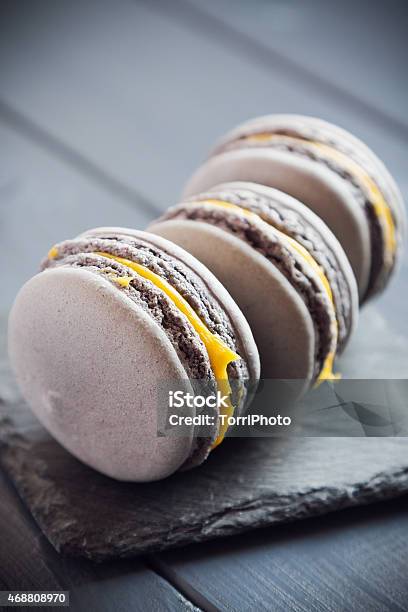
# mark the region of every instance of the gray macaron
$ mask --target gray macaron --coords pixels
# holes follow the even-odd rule
[[[107,475],[121,480],[148,481],[163,478],[177,470],[199,465],[222,439],[225,432],[220,426],[218,406],[208,412],[213,418],[204,436],[200,436],[198,426],[191,423],[182,428],[182,435],[158,436],[158,428],[168,408],[159,392],[161,384],[172,385],[186,393],[196,394],[198,381],[215,394],[221,387],[229,396],[232,411],[241,415],[249,402],[248,389],[259,377],[259,357],[249,326],[240,310],[222,285],[200,262],[177,246],[155,235],[121,228],[99,228],[54,246],[43,264],[43,270],[24,285],[16,299],[9,319],[9,352],[12,366],[23,394],[36,416],[56,439],[80,460]],[[194,407],[185,406],[183,415],[196,416]]]
[[[353,272],[341,246],[327,226],[308,208],[290,196],[278,190],[252,183],[238,182],[217,186],[170,209],[149,227],[149,231],[170,239],[185,248],[208,266],[223,283],[240,306],[251,326],[261,357],[262,378],[304,380],[304,389],[318,379],[331,378],[333,361],[348,341],[356,323],[358,314],[358,293]]]
[[[361,302],[378,293],[386,286],[399,259],[406,224],[404,207],[401,195],[393,179],[379,158],[362,142],[344,130],[320,119],[296,115],[272,115],[248,121],[234,129],[221,139],[208,160],[196,172],[185,187],[184,197],[205,191],[217,184],[229,181],[250,181],[275,187],[293,196],[311,208],[331,228],[346,252],[357,280]]]

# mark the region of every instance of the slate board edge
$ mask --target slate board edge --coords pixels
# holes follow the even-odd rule
[[[284,499],[272,495],[262,496],[253,501],[227,508],[208,517],[205,523],[190,523],[168,533],[152,531],[142,544],[137,547],[125,538],[121,539],[116,536],[114,541],[101,543],[97,533],[85,533],[69,513],[62,493],[47,477],[47,466],[41,459],[30,457],[30,442],[14,429],[10,418],[0,419],[1,438],[0,443],[0,463],[12,481],[20,497],[30,510],[34,518],[45,535],[58,552],[64,555],[85,557],[91,560],[100,562],[120,557],[127,558],[147,553],[158,552],[192,543],[197,543],[260,528],[325,514],[346,508],[388,499],[408,493],[408,466],[391,473],[380,472],[361,485],[354,483],[341,488],[323,487],[288,496]],[[41,492],[41,503],[37,506],[27,479],[27,459],[31,462],[30,474],[36,474]],[[52,530],[48,519],[51,513],[54,517]],[[77,536],[73,538],[71,529],[74,525]]]

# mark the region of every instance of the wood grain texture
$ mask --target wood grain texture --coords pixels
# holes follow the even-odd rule
[[[71,609],[79,612],[96,609],[105,612],[113,610],[126,611],[130,609],[139,611],[174,610],[192,611],[197,609],[169,584],[140,561],[109,563],[101,565],[85,560],[74,560],[62,558],[49,543],[32,517],[19,499],[4,474],[0,472],[0,522],[2,526],[0,552],[0,590],[70,590]]]
[[[120,181],[160,204],[163,209],[176,200],[183,184],[221,133],[248,117],[274,112],[303,112],[323,117],[343,125],[364,139],[382,156],[399,179],[407,183],[404,160],[406,142],[390,135],[388,129],[333,97],[327,98],[310,83],[301,82],[288,72],[275,69],[273,62],[263,63],[257,58],[247,56],[245,49],[226,46],[222,36],[199,20],[191,20],[187,11],[176,3],[123,0],[115,4],[107,0],[86,0],[80,7],[75,3],[40,0],[34,6],[20,1],[2,3],[4,16],[0,36],[0,70],[2,74],[2,97],[6,103]]]
[[[230,540],[226,539],[160,554],[160,561],[171,568],[174,582],[188,581],[194,588],[206,593],[206,597],[216,609],[234,612],[244,612],[252,610],[282,612],[368,612],[400,612],[408,610],[408,496],[395,501],[375,505],[370,508],[360,508],[305,521],[295,525],[283,525],[247,534]]]
[[[225,28],[222,39],[225,44],[235,44],[246,50],[247,55],[265,59],[269,58],[270,72],[282,70],[292,74],[304,88],[309,84],[321,92],[322,96],[332,98],[335,102],[341,100],[345,109],[354,109],[387,126],[391,133],[398,138],[408,139],[408,121],[406,111],[408,100],[408,89],[401,81],[401,75],[405,72],[406,42],[405,26],[408,16],[406,2],[401,0],[373,4],[370,0],[344,0],[340,4],[322,0],[310,0],[306,3],[299,0],[289,2],[256,0],[252,2],[229,0],[210,0],[204,4],[198,0],[180,0],[188,12],[191,5],[196,9],[198,21],[208,20],[208,29]]]
[[[0,590],[25,588],[31,589],[37,588],[39,584],[45,589],[61,589],[61,585],[55,574],[49,566],[46,559],[45,551],[51,551],[55,553],[25,507],[19,499],[4,474],[0,471],[0,519],[2,527],[1,534],[0,559],[0,566],[2,570],[0,576]]]

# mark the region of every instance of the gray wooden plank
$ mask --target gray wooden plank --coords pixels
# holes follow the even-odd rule
[[[0,557],[0,590],[70,590],[71,608],[74,612],[93,610],[104,612],[136,610],[154,612],[158,610],[191,612],[197,609],[165,580],[144,565],[142,561],[123,562],[101,565],[85,560],[75,560],[59,556],[43,535],[7,480],[4,474],[0,470],[0,516],[1,534]]]
[[[0,100],[0,120],[26,138],[34,142],[81,174],[97,183],[104,189],[130,205],[146,211],[149,213],[153,210],[160,212],[160,208],[152,201],[147,199],[137,190],[122,183],[110,175],[109,172],[99,167],[81,154],[47,132],[28,118],[6,104]]]
[[[145,206],[139,207],[136,198],[133,206],[102,187],[92,179],[80,174],[75,168],[71,168],[62,160],[46,150],[39,144],[31,142],[0,122],[0,241],[2,246],[3,268],[3,281],[0,296],[0,310],[4,312],[8,309],[18,290],[24,282],[37,271],[40,262],[52,244],[62,239],[70,238],[90,227],[101,225],[119,225],[142,228],[158,213],[153,211],[149,213]]]
[[[316,520],[305,521],[301,524],[255,532],[230,541],[215,542],[161,554],[160,562],[170,567],[174,580],[187,581],[195,588],[205,592],[207,598],[217,609],[238,612],[253,610],[307,612],[365,612],[406,611],[408,607],[408,497],[395,502],[379,505],[373,508],[348,511]]]
[[[373,3],[369,0],[345,0],[341,2],[328,2],[324,0],[310,0],[306,3],[299,0],[289,2],[257,0],[252,2],[229,0],[210,0],[204,4],[198,0],[183,0],[184,5],[193,4],[199,12],[198,18],[204,19],[203,12],[221,21],[229,31],[223,38],[227,45],[235,40],[240,45],[246,44],[247,53],[265,50],[270,50],[270,64],[292,73],[302,79],[309,79],[327,95],[340,97],[345,105],[353,105],[385,122],[396,132],[401,131],[408,137],[408,88],[404,76],[406,69],[406,24],[408,16],[406,1],[402,0]],[[241,35],[241,40],[231,38],[231,29]],[[246,36],[252,38],[253,48],[244,40]]]
[[[33,589],[41,584],[45,590],[60,589],[62,588],[58,579],[43,557],[43,549],[52,549],[15,493],[2,471],[0,471],[0,517],[1,531],[0,564],[1,569],[0,580],[0,590],[24,588]]]
[[[177,3],[148,2],[89,0],[80,4],[39,0],[34,5],[19,1],[3,3],[2,30],[0,34],[0,70],[2,74],[2,98],[13,108],[19,111],[123,183],[135,187],[164,207],[176,199],[184,181],[218,136],[234,124],[250,116],[279,111],[311,113],[338,122],[362,137],[377,150],[406,188],[408,179],[405,172],[405,142],[397,138],[390,139],[386,128],[344,106],[341,100],[326,99],[306,83],[299,84],[292,75],[256,62],[235,48],[227,48],[221,39],[199,24],[183,19],[183,10],[177,10]]]

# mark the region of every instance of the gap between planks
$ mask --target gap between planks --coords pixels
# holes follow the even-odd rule
[[[169,565],[165,561],[160,560],[158,556],[152,554],[144,557],[145,564],[158,574],[162,578],[165,580],[187,600],[191,602],[196,607],[205,612],[218,612],[220,609],[215,606],[200,592],[194,587],[184,578],[183,578]]]
[[[159,205],[108,173],[81,153],[54,136],[41,127],[23,114],[16,110],[0,99],[0,121],[13,129],[25,138],[30,140],[58,158],[85,177],[93,181],[110,193],[118,197],[127,205],[140,208],[149,213],[162,214],[162,209]]]
[[[311,69],[302,65],[278,51],[270,48],[247,34],[231,26],[223,20],[192,4],[187,0],[176,0],[170,4],[164,0],[157,0],[154,4],[146,0],[141,0],[145,7],[155,12],[164,14],[178,23],[182,22],[190,28],[200,32],[215,40],[219,44],[237,51],[258,65],[262,66],[269,72],[271,66],[286,76],[290,75],[293,80],[302,81],[303,85],[309,89],[320,92],[325,96],[342,102],[348,107],[370,119],[375,124],[381,124],[400,140],[408,143],[408,124],[372,105],[346,89],[319,75]]]

